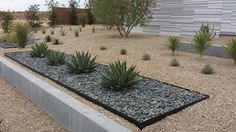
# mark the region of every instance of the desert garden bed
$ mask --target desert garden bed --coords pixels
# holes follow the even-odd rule
[[[94,72],[87,74],[81,74],[77,75],[68,73],[65,65],[59,66],[51,66],[47,65],[45,58],[31,58],[29,52],[14,52],[10,53],[6,53],[5,55],[26,67],[50,79],[81,96],[90,101],[118,115],[135,124],[141,129],[147,126],[160,120],[169,115],[177,112],[193,104],[208,98],[208,95],[203,94],[180,87],[176,86],[163,82],[153,79],[142,76],[137,76],[140,81],[135,87],[136,88],[126,91],[113,91],[110,89],[105,88],[100,85],[100,81],[101,76],[108,67],[106,65],[100,64],[99,65]],[[71,55],[66,55],[67,61],[71,59]]]

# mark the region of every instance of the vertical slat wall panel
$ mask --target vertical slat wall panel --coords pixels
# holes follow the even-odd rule
[[[209,24],[210,26],[214,26],[217,33],[217,35],[222,34],[236,34],[236,0],[157,0],[157,7],[152,9],[153,17],[148,24],[147,23],[143,29],[143,32],[153,33],[161,35],[189,36],[192,36],[199,28],[201,24]]]

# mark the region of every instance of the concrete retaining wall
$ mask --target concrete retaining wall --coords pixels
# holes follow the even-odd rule
[[[44,81],[43,81],[29,72],[0,56],[0,75],[2,76],[12,84],[24,94],[28,98],[46,112],[53,118],[63,125],[67,130],[74,132],[130,132],[130,130],[124,127],[91,108],[82,103],[70,96],[66,94]]]

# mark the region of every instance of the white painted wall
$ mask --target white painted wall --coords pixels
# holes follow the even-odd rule
[[[202,24],[209,24],[210,26],[214,26],[218,36],[220,34],[232,35],[232,34],[236,35],[236,0],[157,0],[157,4],[155,8],[152,9],[153,17],[150,21],[142,30],[143,32],[156,34],[161,35],[190,36],[194,35],[201,25]]]

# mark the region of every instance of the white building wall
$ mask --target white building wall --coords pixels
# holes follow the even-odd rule
[[[200,28],[201,24],[209,24],[210,26],[214,26],[217,33],[217,35],[222,34],[236,34],[236,0],[157,0],[157,4],[155,8],[152,9],[153,17],[147,25],[143,28],[143,32],[152,33],[162,35],[188,36],[194,35],[196,31]]]

